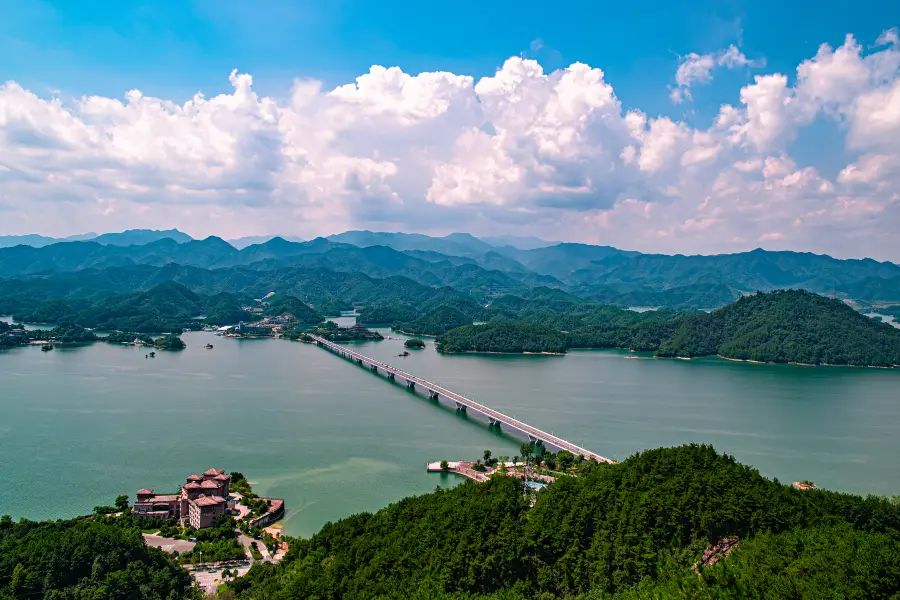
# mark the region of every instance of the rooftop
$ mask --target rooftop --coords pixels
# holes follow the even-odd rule
[[[194,481],[191,481],[191,482],[184,485],[183,488],[186,489],[195,489],[203,487],[198,483]]]
[[[195,474],[191,474],[187,479],[187,481],[201,481],[202,479],[201,475]]]
[[[218,496],[214,496],[210,497],[206,496],[202,496],[193,501],[194,504],[201,507],[209,506],[213,506],[224,503],[225,501],[224,499]]]
[[[149,494],[151,495],[154,493],[154,489],[145,488],[143,489],[138,490],[137,495],[145,495]]]
[[[206,476],[214,476],[224,474],[224,470],[222,469],[211,468],[204,472],[205,477]]]
[[[156,495],[146,500],[137,502],[136,501],[135,505],[149,505],[157,503],[167,502],[171,502],[180,501],[181,497],[180,495]]]
[[[218,489],[221,485],[211,480],[206,480],[201,483],[200,486],[201,487],[205,489],[210,488],[214,489]]]

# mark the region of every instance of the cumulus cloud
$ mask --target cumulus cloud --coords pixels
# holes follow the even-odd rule
[[[766,65],[764,59],[750,60],[735,45],[730,45],[728,48],[717,53],[698,54],[692,53],[682,57],[675,76],[675,85],[670,92],[670,99],[677,104],[692,99],[691,87],[698,84],[704,84],[712,81],[712,73],[714,69],[719,68],[731,69],[745,67],[760,68]]]
[[[33,231],[56,234],[135,227],[179,227],[197,235],[289,234],[311,236],[359,227],[444,233],[454,230],[531,234],[665,252],[717,252],[743,250],[755,243],[848,255],[896,259],[900,249],[900,203],[900,49],[887,31],[869,52],[850,35],[837,47],[823,45],[791,74],[761,73],[739,91],[737,104],[723,106],[709,128],[699,128],[665,115],[649,116],[638,108],[626,110],[601,68],[580,63],[547,73],[537,61],[512,56],[491,75],[480,79],[447,72],[409,74],[396,67],[374,66],[351,83],[328,89],[316,80],[297,79],[287,97],[276,99],[257,95],[250,74],[230,73],[231,92],[211,97],[198,94],[182,104],[130,90],[121,97],[43,98],[12,81],[0,86],[0,234]],[[832,180],[813,164],[801,164],[788,153],[799,132],[817,119],[832,119],[846,135],[845,148],[854,158]],[[709,80],[715,68],[760,67],[733,46],[718,53],[685,57],[675,81],[684,90]]]

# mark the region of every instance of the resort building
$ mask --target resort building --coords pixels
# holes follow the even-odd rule
[[[137,492],[137,500],[133,506],[133,513],[137,516],[164,518],[186,521],[192,527],[200,529],[213,525],[216,519],[227,512],[231,477],[221,469],[210,468],[201,475],[193,474],[188,477],[179,494],[156,495],[152,489],[142,489]]]
[[[267,327],[263,323],[259,322],[247,324],[240,322],[237,326],[232,329],[232,333],[240,335],[259,336],[266,336],[271,335],[271,330]]]

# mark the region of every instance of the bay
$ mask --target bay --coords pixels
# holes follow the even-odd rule
[[[186,475],[214,466],[243,472],[261,493],[287,500],[286,532],[308,536],[327,522],[361,511],[373,511],[401,498],[458,483],[452,477],[424,473],[425,461],[476,458],[487,448],[498,454],[518,454],[519,439],[490,429],[474,415],[463,416],[315,346],[280,340],[232,340],[196,331],[183,336],[188,349],[145,358],[146,349],[98,344],[43,352],[33,346],[0,351],[0,514],[37,519],[71,517],[146,486],[173,491]],[[709,443],[784,483],[805,478],[832,490],[890,495],[900,493],[900,373],[892,370],[762,365],[719,360],[661,360],[615,351],[575,351],[566,356],[439,355],[430,339],[426,348],[401,358],[402,338],[353,345],[359,351],[430,380],[603,455],[620,460],[642,449],[693,442]]]

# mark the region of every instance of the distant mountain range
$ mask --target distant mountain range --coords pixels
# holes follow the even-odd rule
[[[854,301],[861,307],[900,304],[900,265],[872,260],[840,260],[825,255],[760,250],[726,255],[697,256],[646,254],[609,247],[570,243],[524,248],[495,244],[461,232],[437,238],[420,234],[353,231],[303,242],[276,237],[255,244],[252,237],[229,242],[214,236],[198,241],[175,229],[166,231],[134,230],[97,236],[87,241],[56,240],[49,244],[39,236],[19,236],[17,240],[32,240],[33,244],[0,248],[0,278],[43,277],[89,269],[130,268],[141,265],[164,267],[168,265],[217,270],[243,268],[258,272],[287,268],[315,269],[336,273],[357,273],[376,279],[403,277],[426,287],[450,287],[482,303],[506,294],[524,295],[536,287],[554,288],[581,300],[627,306],[668,307],[678,309],[716,308],[752,292],[797,288]],[[524,246],[539,244],[540,240],[518,240]],[[491,238],[495,241],[510,242],[509,238]]]
[[[163,239],[172,239],[179,243],[183,243],[192,240],[190,236],[176,229],[162,230],[133,229],[117,233],[108,233],[100,235],[93,233],[80,234],[62,238],[55,238],[34,234],[6,236],[0,236],[0,249],[20,245],[25,245],[37,248],[63,242],[82,241],[93,241],[102,245],[113,245],[117,246],[140,245]]]

